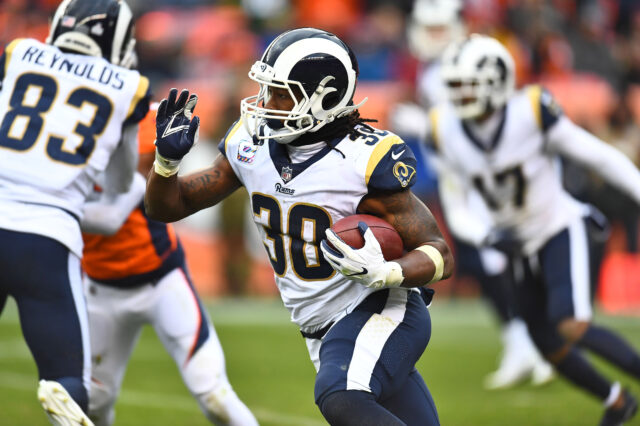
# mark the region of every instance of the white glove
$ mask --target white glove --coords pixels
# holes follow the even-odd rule
[[[377,289],[400,286],[404,278],[402,274],[402,267],[396,262],[388,262],[384,259],[380,245],[370,228],[363,222],[359,222],[358,228],[365,241],[364,246],[359,249],[355,249],[348,245],[334,232],[330,229],[325,230],[327,239],[321,242],[321,249],[325,258],[334,269],[346,277],[356,281],[367,287]],[[332,244],[334,248],[330,247],[327,240]]]
[[[412,103],[398,103],[392,108],[389,119],[390,125],[393,131],[404,136],[409,136],[418,138],[424,140],[427,136],[429,125],[429,120],[427,112],[423,108],[416,104]]]

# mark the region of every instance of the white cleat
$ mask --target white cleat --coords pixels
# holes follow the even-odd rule
[[[531,377],[531,384],[538,386],[547,383],[554,378],[553,368],[541,357],[530,338],[525,324],[520,319],[514,319],[505,325],[502,335],[503,345],[503,356],[498,369],[486,377],[484,383],[485,388],[489,390],[507,389],[514,386]]]
[[[535,365],[531,373],[531,384],[534,386],[542,386],[552,381],[555,377],[555,373],[553,367],[547,362],[543,360],[539,360]]]
[[[77,404],[71,397],[63,386],[59,383],[54,381],[40,380],[37,394],[38,398],[46,413],[51,423],[55,426],[95,426],[91,421]]]
[[[506,389],[514,386],[520,383],[530,376],[533,370],[533,363],[526,360],[518,360],[516,359],[510,360],[505,357],[498,370],[487,375],[484,382],[484,387],[489,390],[493,390]]]

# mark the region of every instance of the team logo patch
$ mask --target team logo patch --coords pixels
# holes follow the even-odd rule
[[[252,141],[242,141],[239,145],[238,149],[237,158],[240,161],[249,164],[253,162],[257,150],[259,146],[252,143]]]
[[[293,178],[293,171],[291,167],[286,166],[281,169],[281,177],[284,182],[287,183]]]
[[[414,168],[400,161],[397,161],[393,168],[393,173],[400,183],[402,187],[407,187],[411,181],[414,176],[416,172]]]
[[[288,195],[294,195],[295,191],[295,189],[285,187],[279,183],[276,183],[275,186],[275,190],[276,192]]]

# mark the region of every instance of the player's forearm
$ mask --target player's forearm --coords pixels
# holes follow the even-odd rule
[[[630,160],[621,152],[573,123],[565,118],[557,123],[549,132],[549,140],[550,148],[561,155],[573,160],[597,173],[607,182],[627,194],[640,205],[640,172]]]
[[[402,283],[402,287],[419,287],[429,283],[445,279],[451,276],[454,268],[454,261],[452,253],[447,244],[443,241],[434,241],[424,245],[421,249],[413,250],[407,253],[399,259],[395,260],[402,268],[404,279]],[[426,246],[433,247],[427,249],[425,253],[424,249]]]
[[[177,175],[173,175],[169,177],[164,177],[159,175],[153,170],[151,170],[147,180],[147,186],[144,199],[145,210],[148,216],[152,219],[164,222],[173,222],[181,219],[189,215],[185,211],[184,203],[180,195],[180,189]]]

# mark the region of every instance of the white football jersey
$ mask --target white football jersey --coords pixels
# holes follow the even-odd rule
[[[561,172],[558,157],[548,152],[545,145],[545,133],[560,117],[561,111],[549,93],[538,86],[530,86],[519,91],[509,100],[494,138],[490,141],[478,141],[463,121],[459,119],[452,105],[443,104],[431,110],[430,114],[432,147],[454,172],[463,178],[468,189],[475,189],[480,193],[491,214],[495,226],[511,233],[522,242],[525,253],[533,253],[551,237],[564,228],[574,219],[585,214],[585,206],[572,198],[562,186]]]
[[[254,219],[274,270],[277,285],[284,303],[291,313],[292,320],[305,332],[314,332],[339,319],[350,312],[366,297],[374,291],[337,273],[325,260],[319,247],[320,241],[325,238],[325,230],[341,218],[355,214],[360,201],[371,190],[397,191],[412,186],[415,178],[416,164],[412,151],[399,137],[387,131],[362,129],[365,134],[354,141],[348,138],[332,141],[308,159],[299,163],[290,163],[286,146],[270,141],[262,145],[256,145],[239,120],[229,131],[219,146],[249,194]]]
[[[31,39],[18,39],[8,44],[0,61],[0,79],[2,83],[0,94],[0,211],[0,227],[17,231],[41,234],[58,240],[77,253],[81,253],[82,246],[78,220],[81,216],[82,205],[93,187],[96,176],[105,170],[112,154],[121,140],[123,125],[127,123],[135,124],[145,115],[148,104],[148,80],[137,72],[116,66],[101,58],[62,52],[56,47]]]

